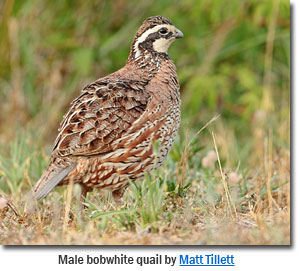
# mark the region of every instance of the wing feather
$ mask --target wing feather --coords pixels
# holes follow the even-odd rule
[[[59,129],[60,132],[54,145],[53,156],[87,156],[105,153],[112,150],[112,143],[126,133],[134,121],[141,117],[145,110],[148,102],[149,96],[146,90],[144,82],[129,80],[116,80],[114,83],[113,80],[101,80],[85,87],[82,94],[78,98],[73,101],[70,109],[64,117]]]

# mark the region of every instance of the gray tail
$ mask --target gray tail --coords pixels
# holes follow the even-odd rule
[[[33,188],[32,191],[32,195],[35,199],[39,200],[42,199],[47,196],[56,185],[57,185],[72,171],[75,166],[75,164],[69,165],[67,167],[59,168],[55,165],[54,164],[50,164]]]

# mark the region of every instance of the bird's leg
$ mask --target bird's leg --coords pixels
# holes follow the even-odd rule
[[[117,207],[120,207],[122,202],[121,201],[126,190],[126,188],[130,185],[128,184],[127,184],[121,188],[117,190],[112,191],[112,194]]]

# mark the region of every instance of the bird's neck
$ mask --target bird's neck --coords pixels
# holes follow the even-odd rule
[[[153,76],[159,71],[162,66],[166,61],[170,60],[169,56],[165,53],[159,53],[152,50],[146,50],[148,49],[143,50],[141,49],[137,52],[136,52],[132,49],[131,52],[128,58],[126,65],[128,67],[132,67],[137,73],[141,73],[140,72],[146,76],[153,75]]]

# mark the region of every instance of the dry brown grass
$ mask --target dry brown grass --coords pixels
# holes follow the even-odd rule
[[[216,124],[215,130],[218,132],[210,138],[217,151],[217,161],[213,163],[207,168],[200,165],[198,169],[192,163],[193,157],[189,155],[190,150],[186,151],[185,157],[186,161],[178,163],[177,166],[186,165],[184,182],[190,182],[189,188],[183,188],[184,183],[179,184],[173,189],[168,189],[166,182],[153,188],[153,193],[162,193],[162,198],[156,204],[161,204],[161,209],[157,210],[155,218],[151,220],[152,211],[148,201],[148,194],[144,194],[139,189],[137,196],[131,187],[125,197],[123,206],[119,209],[115,209],[115,205],[109,195],[103,195],[98,191],[94,191],[90,196],[88,201],[89,207],[82,215],[78,207],[78,187],[60,188],[58,192],[54,192],[39,204],[37,211],[28,214],[24,204],[24,195],[15,196],[11,194],[6,196],[11,204],[2,206],[0,225],[0,243],[5,244],[20,244],[99,245],[103,244],[170,245],[187,244],[210,245],[286,245],[290,244],[290,227],[289,154],[288,150],[274,148],[272,137],[265,135],[262,149],[253,150],[252,156],[256,155],[258,166],[246,172],[239,168],[233,168],[221,162],[234,146],[233,141],[226,141],[227,134],[232,135],[230,131],[224,132],[222,137],[217,133],[225,127],[221,124]],[[151,180],[151,184],[158,182],[158,177],[172,179],[182,170],[175,170],[172,175],[169,163],[166,168],[161,169]],[[133,213],[125,213],[129,210],[139,208],[139,201],[146,210],[140,209]],[[139,186],[145,185],[146,189],[150,189],[144,180]],[[195,153],[196,157],[200,158],[204,155]],[[73,199],[69,196],[73,189]],[[248,159],[255,161],[254,156]]]

